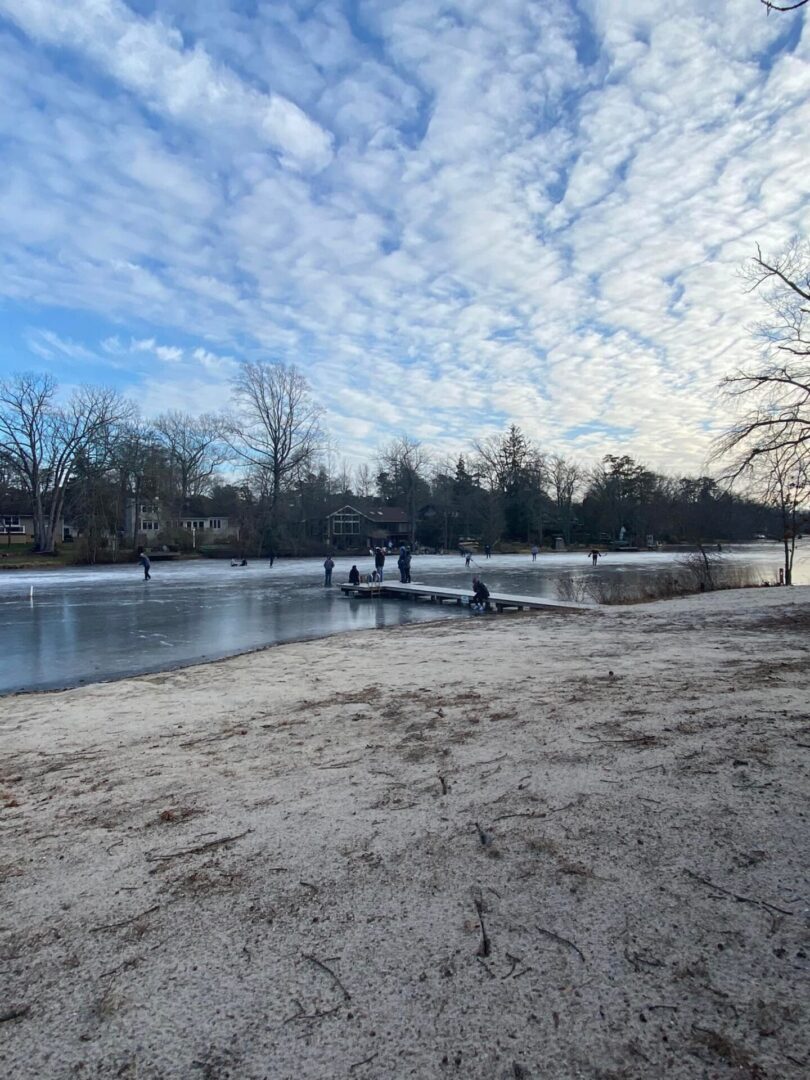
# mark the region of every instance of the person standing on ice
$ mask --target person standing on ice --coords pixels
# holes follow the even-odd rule
[[[589,557],[591,558],[593,567],[596,567],[599,558],[604,554],[598,550],[594,548],[589,553]]]
[[[323,565],[324,567],[325,575],[324,586],[331,586],[332,582],[332,572],[335,565],[334,561],[330,555],[327,555]]]
[[[377,571],[379,583],[382,583],[384,576],[384,567],[386,556],[382,548],[378,546],[375,551],[375,570]]]
[[[143,567],[144,573],[144,580],[151,580],[150,567],[151,569],[151,563],[148,557],[145,553],[142,548],[139,549],[138,560],[139,564]]]
[[[531,547],[532,562],[536,562],[539,550],[536,544]]]

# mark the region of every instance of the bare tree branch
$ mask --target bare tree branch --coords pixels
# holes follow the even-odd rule
[[[786,5],[781,5],[773,3],[772,0],[759,0],[764,5],[770,14],[770,11],[785,12],[793,11],[806,5],[810,0],[797,0],[794,3]]]

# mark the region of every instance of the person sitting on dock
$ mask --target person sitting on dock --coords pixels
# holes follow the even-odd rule
[[[348,580],[351,585],[360,585],[360,574],[358,569],[356,565],[352,565],[349,574]]]
[[[473,584],[474,594],[471,600],[471,606],[476,610],[482,612],[490,611],[489,598],[490,594],[488,588],[479,577],[473,577],[472,584]]]

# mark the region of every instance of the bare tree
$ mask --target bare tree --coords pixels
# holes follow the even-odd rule
[[[153,424],[158,442],[167,450],[170,463],[174,471],[181,503],[185,503],[188,498],[203,494],[210,486],[217,468],[229,459],[230,451],[224,439],[225,425],[222,417],[212,414],[202,414],[197,417],[175,410],[159,415]]]
[[[233,450],[250,468],[252,473],[264,477],[261,486],[269,503],[270,515],[275,512],[279,498],[286,485],[297,477],[305,465],[309,464],[323,437],[321,422],[323,410],[312,402],[309,385],[304,376],[293,366],[278,362],[245,362],[233,382],[234,395],[237,405],[237,415],[230,421],[228,440]]]
[[[784,551],[784,576],[786,585],[792,584],[792,572],[796,537],[810,518],[810,451],[788,446],[763,454],[756,459],[754,470],[754,493],[768,505],[773,507],[780,513]]]
[[[566,459],[558,455],[553,455],[547,466],[547,475],[556,507],[560,525],[566,543],[570,545],[573,516],[573,502],[579,486],[584,478],[584,472],[578,463]]]
[[[735,455],[731,475],[740,475],[761,455],[786,448],[810,445],[810,243],[795,241],[777,258],[764,259],[760,247],[742,271],[753,291],[765,285],[764,300],[770,310],[769,318],[752,329],[762,348],[762,361],[758,370],[741,371],[723,380],[727,394],[753,404],[716,444],[715,456]]]
[[[135,547],[139,530],[140,520],[138,509],[146,492],[151,501],[155,497],[156,479],[155,474],[163,469],[165,458],[164,452],[151,425],[138,418],[123,427],[116,440],[114,450],[114,465],[119,477],[120,497],[125,504],[130,500],[134,505],[134,511],[131,516],[131,533],[127,538]]]
[[[403,436],[390,442],[378,452],[378,487],[382,498],[390,503],[395,500],[404,502],[409,518],[411,543],[415,542],[417,504],[423,496],[426,500],[430,492],[426,477],[431,460],[418,441]]]
[[[355,468],[354,490],[357,495],[364,498],[370,498],[374,488],[374,480],[370,467],[364,463]]]
[[[27,372],[0,382],[0,457],[16,474],[31,498],[36,550],[51,554],[55,548],[57,525],[62,513],[66,487],[78,458],[109,440],[114,424],[127,418],[132,409],[114,390],[86,387],[76,390],[64,405],[56,404],[58,385],[52,376]]]

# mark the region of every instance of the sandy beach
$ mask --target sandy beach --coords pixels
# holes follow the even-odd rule
[[[808,1000],[808,763],[810,752],[810,587],[738,591],[578,614],[536,613],[407,626],[278,647],[216,663],[62,692],[0,698],[0,957],[0,1075],[15,1080],[97,1077],[222,1080],[421,1077],[506,1078],[801,1078],[810,1075]]]

